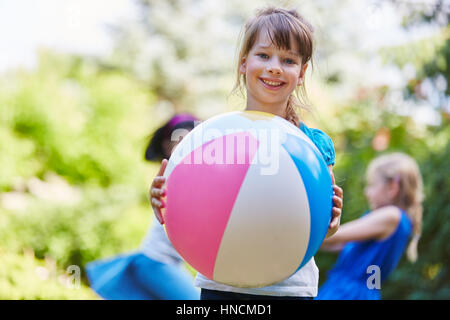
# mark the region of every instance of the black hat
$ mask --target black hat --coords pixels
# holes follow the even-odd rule
[[[174,116],[161,127],[154,132],[148,145],[145,152],[145,159],[149,161],[158,161],[164,158],[168,159],[170,155],[165,154],[162,142],[166,139],[170,139],[173,131],[180,128],[191,130],[195,127],[195,122],[200,120],[193,115],[186,113],[182,113]]]

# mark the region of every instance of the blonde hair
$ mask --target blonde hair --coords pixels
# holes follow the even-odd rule
[[[412,262],[416,262],[418,255],[417,245],[421,235],[423,210],[422,203],[424,199],[422,178],[419,167],[414,159],[403,153],[398,152],[394,153],[382,155],[374,159],[369,165],[367,172],[367,178],[372,177],[376,175],[384,178],[386,182],[397,181],[399,185],[399,193],[392,204],[397,206],[407,212],[413,223],[413,236],[407,250],[407,257]]]
[[[247,55],[253,46],[259,34],[263,30],[267,30],[269,36],[275,46],[279,48],[291,50],[291,35],[295,40],[300,51],[299,54],[302,58],[302,66],[310,61],[312,62],[312,57],[314,45],[312,36],[313,32],[313,27],[297,11],[271,7],[258,10],[256,16],[245,24],[237,64],[237,79],[233,91],[240,87],[242,93],[242,83],[246,84],[245,75],[240,75],[240,66],[244,57]],[[296,96],[290,95],[286,108],[286,119],[298,127],[300,120],[296,110],[298,108],[309,110],[309,104],[303,80],[303,83],[295,90]]]

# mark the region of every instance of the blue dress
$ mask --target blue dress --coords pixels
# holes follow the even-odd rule
[[[106,259],[98,260],[86,264],[86,273],[92,289],[101,297],[108,300],[197,300],[201,297],[199,290],[194,287],[192,277],[183,266],[183,261],[171,244],[167,237],[163,226],[154,219],[153,226],[147,233],[139,251],[123,254]]]
[[[350,242],[345,245],[341,252],[335,265],[327,275],[327,279],[323,285],[319,288],[319,292],[316,300],[381,300],[381,286],[395,268],[403,254],[412,232],[412,224],[406,212],[401,211],[401,219],[396,229],[391,236],[382,241],[372,240],[357,242]]]
[[[166,235],[164,228],[154,219],[153,226],[147,234],[139,251],[123,254],[107,259],[97,260],[86,264],[86,272],[91,288],[104,299],[112,300],[200,300],[200,290],[194,287],[192,278],[181,265],[183,261],[171,244]],[[322,154],[327,165],[334,165],[335,154],[333,142],[325,133],[318,129],[308,127],[301,122],[299,127],[314,143]]]

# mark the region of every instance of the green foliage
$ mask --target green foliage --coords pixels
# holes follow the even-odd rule
[[[43,261],[32,256],[0,251],[0,258],[2,262],[0,266],[0,299],[5,300],[55,300],[68,299],[77,300],[98,299],[95,293],[89,288],[84,285],[77,287],[75,281],[72,283],[70,278],[68,278],[66,273],[61,270],[55,270]]]
[[[83,268],[87,262],[138,248],[149,224],[150,216],[148,207],[140,205],[140,198],[134,189],[114,187],[116,188],[85,190],[81,201],[73,205],[57,205],[33,199],[26,210],[13,212],[1,211],[3,220],[0,229],[0,246],[14,252],[19,252],[24,248],[32,248],[38,258],[49,256],[55,258],[60,267],[66,267],[70,265],[77,265]]]
[[[114,71],[103,70],[91,63],[74,58],[58,56],[42,53],[39,68],[35,73],[20,72],[0,79],[0,102],[2,111],[0,115],[0,149],[6,150],[0,159],[0,190],[7,190],[12,185],[14,176],[27,177],[35,176],[42,177],[48,170],[64,177],[72,184],[89,183],[104,186],[120,183],[130,183],[140,181],[138,166],[142,166],[142,153],[136,152],[144,148],[144,138],[150,131],[153,124],[147,115],[148,105],[152,99],[143,86]]]
[[[386,63],[393,63],[403,68],[407,65],[414,68],[415,72],[415,76],[410,79],[405,89],[408,97],[418,100],[429,98],[430,93],[425,92],[420,86],[425,80],[429,80],[436,93],[440,95],[440,99],[433,106],[444,109],[448,114],[448,100],[445,99],[450,93],[450,26],[447,26],[434,36],[403,45],[394,47],[385,48],[380,50],[380,54]],[[428,104],[433,104],[429,100]]]
[[[151,210],[147,201],[148,178],[158,167],[145,164],[143,156],[149,133],[159,124],[160,119],[151,115],[151,104],[154,98],[141,83],[124,75],[119,71],[102,68],[98,63],[82,58],[41,52],[38,69],[34,71],[16,71],[0,76],[0,252],[7,252],[2,258],[0,297],[11,299],[73,299],[90,297],[80,291],[72,291],[61,288],[56,280],[44,282],[35,280],[33,268],[41,262],[22,256],[23,248],[30,248],[35,254],[37,259],[54,259],[58,268],[62,270],[73,264],[80,267],[83,282],[86,287],[84,267],[87,262],[132,250],[137,250],[149,225]],[[48,179],[49,173],[65,183],[53,185]],[[11,197],[13,206],[7,204]]]

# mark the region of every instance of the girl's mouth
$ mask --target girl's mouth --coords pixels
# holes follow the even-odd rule
[[[271,90],[277,90],[283,86],[284,84],[285,83],[281,81],[269,80],[261,78],[260,79],[260,80],[264,87]]]

